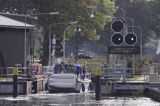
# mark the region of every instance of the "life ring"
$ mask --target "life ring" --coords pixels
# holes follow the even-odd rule
[[[83,82],[81,85],[82,92],[85,92],[85,86]]]
[[[89,84],[88,90],[91,90],[92,92],[93,88],[93,83],[91,81]]]

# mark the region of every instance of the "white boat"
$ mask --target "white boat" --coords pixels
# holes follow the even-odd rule
[[[49,93],[54,92],[91,92],[89,91],[93,90],[93,85],[91,79],[91,75],[90,73],[86,73],[85,76],[85,78],[81,70],[79,73],[79,75],[77,75],[75,69],[80,69],[82,67],[78,65],[76,65],[60,64],[56,64],[58,65],[55,65],[53,74],[48,77],[47,86]],[[63,69],[66,71],[62,72],[60,70],[62,69],[62,65],[63,65]],[[78,68],[76,67],[78,66]]]
[[[91,82],[91,76],[90,74],[86,74],[86,77],[85,78],[81,78],[79,75],[78,78],[76,74],[67,73],[63,73],[65,74],[54,74],[49,77],[48,84],[48,89],[49,93],[56,92],[77,92],[81,93],[82,92],[89,92],[93,90],[93,86]]]

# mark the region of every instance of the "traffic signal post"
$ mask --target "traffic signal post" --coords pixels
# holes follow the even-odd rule
[[[55,57],[62,57],[63,55],[63,51],[61,51],[63,48],[62,43],[61,45],[62,39],[63,39],[61,35],[56,35],[55,38],[56,38],[55,51]]]
[[[136,45],[137,41],[137,35],[133,32],[128,32],[127,27],[128,29],[128,27],[125,22],[125,21],[120,20],[118,19],[119,20],[114,20],[111,24],[111,28],[113,32],[112,36],[111,37],[111,42],[113,46],[109,46],[108,49],[108,53],[111,54],[139,54],[140,52],[140,47]]]
[[[64,48],[63,47],[61,43],[63,38],[62,39],[61,35],[57,34],[58,35],[52,35],[51,38],[51,66],[53,63],[53,57],[62,57],[63,55],[63,51],[60,51]]]

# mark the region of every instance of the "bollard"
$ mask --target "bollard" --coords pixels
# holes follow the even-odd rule
[[[108,84],[108,80],[106,80],[106,95],[108,95],[109,94],[108,89],[109,88]]]
[[[101,92],[101,81],[100,72],[100,68],[98,67],[96,68],[95,81],[95,96],[96,100],[100,100]]]
[[[18,96],[18,68],[14,68],[13,71],[13,96],[14,98]]]

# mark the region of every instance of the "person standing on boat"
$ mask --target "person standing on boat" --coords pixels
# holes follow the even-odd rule
[[[82,66],[82,69],[84,77],[85,78],[86,71],[87,69],[87,65],[85,61]]]
[[[79,65],[78,61],[77,64],[75,66],[75,72],[77,75],[78,77],[79,75],[80,74],[82,73],[82,68],[80,63]]]

